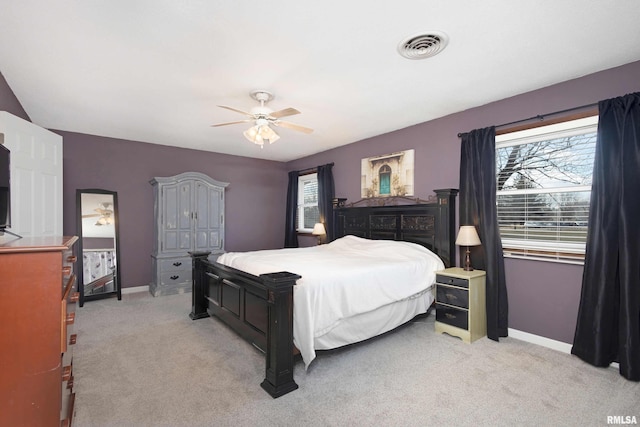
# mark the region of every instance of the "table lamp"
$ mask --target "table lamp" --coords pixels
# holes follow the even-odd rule
[[[466,246],[465,258],[463,267],[465,271],[472,271],[473,267],[471,266],[470,251],[470,246],[477,246],[482,244],[477,233],[475,226],[461,226],[456,240],[455,244],[459,246]]]

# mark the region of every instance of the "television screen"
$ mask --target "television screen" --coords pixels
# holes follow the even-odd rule
[[[10,226],[10,152],[4,145],[0,144],[0,231]]]

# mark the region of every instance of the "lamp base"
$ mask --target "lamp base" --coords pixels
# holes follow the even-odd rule
[[[470,249],[468,246],[465,253],[465,258],[464,265],[463,269],[466,271],[472,271],[474,270],[472,266],[471,265],[470,253]]]

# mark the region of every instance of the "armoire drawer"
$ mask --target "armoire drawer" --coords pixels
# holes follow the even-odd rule
[[[161,273],[160,278],[160,284],[163,286],[168,286],[178,284],[190,284],[192,280],[192,270],[182,270],[180,271],[173,271],[165,272]]]
[[[192,268],[192,261],[190,257],[186,257],[184,258],[178,258],[164,259],[159,262],[161,272],[171,272],[189,270],[189,272]]]

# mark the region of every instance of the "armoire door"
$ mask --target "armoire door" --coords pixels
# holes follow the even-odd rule
[[[193,190],[192,183],[187,181],[163,186],[162,191],[162,216],[160,222],[161,231],[163,236],[161,252],[183,252],[192,250],[192,202]]]
[[[194,200],[195,206],[194,237],[195,235],[194,250],[211,251],[221,250],[223,245],[221,232],[222,220],[221,206],[223,201],[223,191],[208,184],[200,181],[195,181],[195,196]]]

